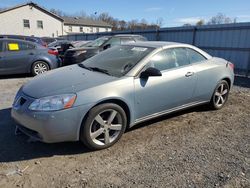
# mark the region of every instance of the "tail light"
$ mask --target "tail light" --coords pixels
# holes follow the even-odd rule
[[[233,70],[234,70],[234,64],[230,62],[228,62],[229,67]]]
[[[52,49],[48,50],[48,52],[49,54],[57,56],[58,55],[58,51],[56,50],[50,50]]]

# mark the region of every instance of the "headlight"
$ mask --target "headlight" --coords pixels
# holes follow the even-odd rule
[[[59,95],[47,97],[41,98],[36,100],[30,104],[29,109],[33,111],[53,111],[65,109],[72,107],[76,99],[76,95],[74,94],[65,94],[63,95]]]

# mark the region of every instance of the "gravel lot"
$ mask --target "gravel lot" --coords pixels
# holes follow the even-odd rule
[[[250,86],[250,80],[238,79],[236,83],[244,87],[234,86],[227,104],[221,111],[210,111],[203,107],[195,108],[156,119],[139,125],[126,133],[119,142],[109,149],[94,152],[90,152],[79,143],[44,144],[37,142],[32,142],[24,135],[14,136],[15,125],[10,116],[10,108],[15,94],[19,87],[30,79],[25,76],[0,79],[0,187],[125,187],[250,187]]]

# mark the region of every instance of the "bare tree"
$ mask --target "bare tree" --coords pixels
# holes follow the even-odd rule
[[[127,26],[127,22],[123,20],[119,20],[121,21],[118,21],[118,26],[119,30],[126,30]]]
[[[228,17],[225,15],[221,13],[216,14],[218,15],[212,17],[208,22],[209,25],[216,24],[223,24],[236,23],[236,18],[232,18]]]
[[[50,12],[62,17],[63,15],[64,17],[64,14],[61,10],[52,8],[51,10],[50,8]]]
[[[156,20],[156,24],[159,28],[163,26],[164,19],[161,17],[160,17]]]

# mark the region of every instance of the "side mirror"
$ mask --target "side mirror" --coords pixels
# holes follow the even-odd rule
[[[161,74],[160,70],[157,69],[152,67],[150,67],[148,68],[140,74],[140,78],[147,78],[153,76],[162,76],[162,72]]]
[[[111,44],[106,44],[103,48],[103,50],[105,50],[111,47]]]

